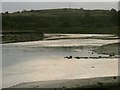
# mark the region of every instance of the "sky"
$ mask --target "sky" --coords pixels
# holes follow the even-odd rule
[[[3,2],[118,2],[120,0],[0,0]]]
[[[4,1],[2,0],[2,12],[6,12],[6,11],[10,12],[21,11],[24,9],[29,10],[34,9],[34,10],[49,9],[65,8],[77,8],[92,9],[106,9],[106,10],[114,8],[117,10],[118,10],[118,0],[84,0],[84,3],[83,0],[74,0],[74,3],[73,0],[69,0],[69,3],[68,0],[62,0],[60,3],[60,0],[52,0],[48,2],[48,0],[44,0],[44,3],[43,1],[42,3],[43,0],[26,0],[26,2],[22,2],[22,0],[4,0]],[[105,2],[102,2],[103,1]]]

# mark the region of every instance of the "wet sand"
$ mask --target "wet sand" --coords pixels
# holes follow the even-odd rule
[[[92,84],[93,86],[97,84],[98,85],[105,81],[105,85],[106,84],[109,82],[113,84],[114,84],[114,79],[116,84],[116,79],[112,78],[108,79],[105,77],[112,76],[118,76],[118,59],[99,59],[95,60],[91,59],[87,60],[86,59],[82,60],[78,60],[74,59],[70,60],[66,60],[60,59],[62,60],[46,60],[44,61],[36,60],[35,63],[30,62],[25,63],[30,65],[29,67],[38,65],[37,66],[36,68],[32,68],[33,70],[38,72],[34,72],[29,76],[33,76],[28,78],[30,78],[37,81],[29,81],[22,84],[19,84],[11,87],[18,88],[60,88],[65,87],[72,88],[77,87],[77,88],[82,86],[83,87],[88,87],[90,83],[90,88]],[[97,77],[104,77],[106,78],[99,78]],[[22,77],[18,77],[22,79],[24,78]],[[95,79],[90,79],[92,78],[97,78]],[[11,80],[13,80],[12,78],[11,76]],[[15,78],[15,77],[16,76],[12,77]],[[23,67],[25,64],[24,62],[24,64]],[[25,69],[28,67],[24,68]],[[24,77],[25,79],[25,74]],[[27,75],[26,77],[28,77]],[[84,80],[85,79],[87,80]],[[31,82],[33,83],[30,83]]]

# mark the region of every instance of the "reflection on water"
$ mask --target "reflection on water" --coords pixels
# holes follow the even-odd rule
[[[3,57],[2,66],[3,64],[3,81],[4,81],[5,78],[10,79],[10,75],[12,75],[13,76],[17,74],[9,74],[15,71],[15,68],[13,69],[10,68],[15,65],[17,66],[18,64],[26,62],[31,61],[34,63],[36,59],[43,60],[54,59],[65,58],[63,57],[72,55],[73,57],[80,56],[96,56],[100,56],[92,51],[92,49],[96,48],[96,46],[103,45],[103,44],[117,42],[117,40],[110,40],[104,41],[106,40],[94,39],[96,38],[90,40],[84,39],[74,39],[56,40],[42,41],[25,43],[21,42],[23,43],[8,44],[4,44],[2,49]],[[11,82],[3,82],[3,84],[4,87],[11,84],[9,83]],[[21,71],[16,71],[20,74],[18,75],[22,74]],[[111,35],[108,35],[108,39],[110,36]],[[24,66],[27,67],[27,64]],[[75,36],[74,34],[72,37]],[[86,36],[84,35],[83,35],[84,37]],[[29,78],[30,77],[26,78],[29,79]],[[25,79],[22,80],[25,81]],[[33,68],[35,67],[30,67]],[[80,36],[82,36],[81,34]]]

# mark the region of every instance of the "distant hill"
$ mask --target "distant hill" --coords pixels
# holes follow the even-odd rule
[[[34,32],[53,33],[118,33],[118,16],[120,15],[119,11],[114,10],[116,9],[106,10],[88,10],[80,9],[62,8],[64,9],[60,9],[42,10],[32,10],[28,11],[24,10],[21,12],[17,11],[19,12],[10,13],[6,12],[2,14],[2,19],[3,32],[8,31],[15,31],[22,32],[24,31],[29,32],[27,31]]]

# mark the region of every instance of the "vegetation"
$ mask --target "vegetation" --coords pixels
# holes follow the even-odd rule
[[[78,9],[66,8],[62,8],[64,9],[60,9],[42,10],[29,10],[31,11],[23,10],[21,13],[20,11],[12,13],[7,12],[3,13],[2,14],[2,27],[3,33],[2,40],[3,38],[3,43],[10,42],[28,41],[35,40],[42,40],[43,38],[43,33],[107,33],[118,34],[118,28],[120,25],[120,23],[118,22],[120,15],[120,11],[116,11],[115,9],[107,10],[90,10]],[[14,33],[11,33],[12,32]],[[120,36],[120,33],[119,34]]]
[[[36,32],[3,32],[2,41],[2,43],[6,43],[19,42],[31,41],[38,40],[42,40],[44,36],[43,33],[38,32],[40,33]]]
[[[22,32],[24,31],[35,32],[52,33],[118,33],[118,25],[120,26],[120,24],[118,24],[118,17],[120,16],[120,11],[116,11],[115,9],[107,10],[88,10],[80,9],[62,8],[64,9],[60,9],[42,10],[32,10],[28,11],[24,10],[21,12],[17,11],[19,12],[10,13],[8,12],[2,13],[2,19],[3,32],[14,31]]]
[[[119,43],[109,44],[101,46],[94,50],[92,50],[99,54],[113,55],[120,55],[120,51],[119,47],[120,45],[120,41]]]

